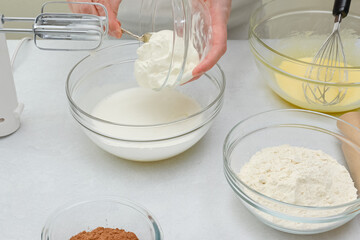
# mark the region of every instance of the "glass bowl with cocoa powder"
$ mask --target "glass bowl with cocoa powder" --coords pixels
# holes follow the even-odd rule
[[[118,240],[127,239],[136,240],[140,239],[153,240],[163,240],[163,234],[160,225],[150,212],[141,206],[126,199],[120,198],[108,197],[71,203],[61,207],[52,214],[48,219],[42,231],[41,240],[85,240],[90,239],[94,240],[101,239],[114,239]]]

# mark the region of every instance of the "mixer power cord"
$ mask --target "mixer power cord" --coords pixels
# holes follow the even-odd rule
[[[17,45],[13,54],[11,58],[11,66],[13,70],[14,68],[14,64],[16,57],[17,56],[19,51],[24,43],[30,40],[32,40],[32,38],[28,37],[24,37],[24,39],[23,37]]]

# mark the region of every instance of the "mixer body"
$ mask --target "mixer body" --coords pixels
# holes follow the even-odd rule
[[[0,33],[0,92],[0,137],[6,136],[16,131],[20,126],[20,115],[23,108],[23,104],[18,103],[16,91],[10,61],[10,59],[6,42],[5,34]],[[0,21],[0,28],[2,28],[2,24]]]
[[[9,54],[5,36],[5,33],[16,33],[16,32],[33,34],[34,42],[39,49],[46,50],[77,51],[82,50],[94,50],[100,46],[108,30],[108,14],[106,8],[102,5],[98,3],[57,1],[53,2],[48,2],[43,5],[41,9],[41,14],[34,18],[14,17],[6,17],[0,13],[0,137],[9,135],[17,130],[20,126],[20,116],[24,105],[18,102],[17,97]],[[83,4],[92,5],[103,9],[104,16],[99,16],[88,14],[64,13],[51,12],[48,8],[49,6],[60,5],[68,6],[74,4]],[[4,28],[3,24],[7,22],[33,22],[32,29]],[[70,42],[77,41],[78,43],[74,49],[72,44],[66,44]],[[59,41],[63,41],[62,45]]]

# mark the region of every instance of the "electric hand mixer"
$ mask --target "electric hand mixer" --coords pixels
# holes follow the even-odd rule
[[[20,117],[23,107],[22,103],[18,103],[11,65],[6,42],[5,33],[12,33],[16,32],[33,34],[35,44],[39,49],[46,50],[79,51],[77,50],[94,50],[100,46],[108,30],[108,16],[106,8],[102,5],[97,3],[73,2],[46,2],[41,9],[41,14],[34,18],[22,18],[6,17],[0,14],[1,19],[0,24],[0,116],[0,137],[9,135],[17,130],[20,125]],[[105,16],[98,16],[87,14],[59,13],[47,12],[47,7],[53,4],[87,4],[102,8]],[[12,21],[33,22],[32,29],[7,28],[3,28],[3,24]],[[60,47],[59,40],[70,41],[82,41],[76,47],[68,48]],[[85,42],[90,43],[89,45],[83,43]]]

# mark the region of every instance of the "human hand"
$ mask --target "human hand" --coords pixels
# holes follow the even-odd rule
[[[121,28],[121,24],[117,19],[117,15],[119,6],[122,0],[74,0],[73,1],[80,2],[88,2],[99,3],[105,6],[108,12],[109,30],[109,35],[113,36],[117,38],[121,38],[122,34]],[[69,4],[71,11],[77,13],[87,14],[91,14],[99,16],[105,16],[104,10],[100,7],[95,5],[84,4]],[[73,0],[67,0],[67,1],[71,3],[72,1]]]
[[[198,65],[192,72],[193,76],[195,76],[194,80],[204,73],[212,68],[225,53],[227,49],[227,24],[230,13],[231,7],[231,0],[204,0],[207,5],[208,5],[211,17],[212,33],[212,47],[207,55]]]

